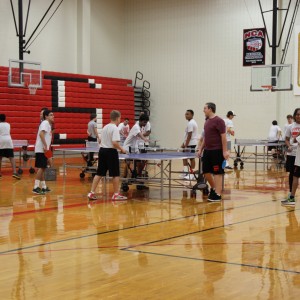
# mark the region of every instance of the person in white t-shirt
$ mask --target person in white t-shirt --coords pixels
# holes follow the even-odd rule
[[[148,116],[148,122],[143,126],[141,128],[142,135],[146,138],[143,143],[144,143],[144,146],[149,146],[149,140],[151,132],[151,125],[149,119],[149,115],[148,115],[147,111],[141,111],[139,116],[146,115]],[[136,121],[136,124],[140,123],[139,122],[139,121],[140,120]],[[140,141],[142,144],[141,138]]]
[[[290,114],[288,114],[286,118],[287,118],[287,122],[284,127],[283,134],[283,140],[285,140],[285,138],[286,134],[285,136],[288,127],[292,124],[294,120],[292,115]]]
[[[185,112],[185,117],[188,122],[186,127],[182,145],[181,144],[181,148],[184,150],[186,149],[191,152],[195,152],[195,149],[198,143],[198,126],[195,120],[193,119],[194,115],[194,111],[190,109]],[[189,168],[188,161],[187,159],[183,159],[183,173],[180,177],[188,180],[195,179],[195,178],[194,174],[192,174],[194,169],[195,167],[195,159],[190,159],[190,171]],[[190,172],[191,174],[189,174],[189,170]]]
[[[145,127],[149,121],[149,117],[145,114],[141,114],[138,121],[137,122],[131,129],[125,141],[123,146],[126,151],[130,153],[139,153],[141,149],[144,149],[144,144],[147,140],[142,131],[142,128],[146,128]]]
[[[109,176],[113,178],[112,180],[114,193],[111,200],[125,200],[128,198],[119,193],[119,179],[120,175],[119,158],[117,150],[120,150],[121,153],[126,154],[126,152],[124,148],[120,146],[119,142],[120,140],[120,134],[117,126],[118,126],[120,122],[121,116],[120,112],[116,110],[112,110],[110,114],[110,118],[111,122],[105,126],[102,131],[101,138],[101,142],[98,157],[98,165],[97,172],[93,180],[93,181],[90,193],[88,193],[88,198],[91,200],[96,200],[97,198],[95,191],[101,179],[106,176],[107,171],[109,172]]]
[[[44,121],[41,122],[39,128],[36,140],[35,149],[35,167],[38,168],[36,175],[33,191],[33,193],[38,194],[44,195],[46,192],[50,192],[50,189],[46,186],[45,177],[45,170],[48,164],[48,159],[45,154],[50,148],[51,143],[52,139],[52,126],[51,126],[54,121],[54,115],[52,111],[47,109],[43,111]]]
[[[17,179],[21,179],[21,177],[17,174],[16,169],[16,165],[14,157],[13,144],[12,139],[10,133],[10,124],[6,122],[6,115],[4,114],[0,114],[0,179],[2,176],[1,171],[2,161],[2,157],[5,157],[9,159],[11,163],[11,165],[13,169],[13,174],[12,176]]]
[[[123,146],[124,142],[126,139],[129,133],[130,129],[129,123],[129,119],[127,118],[125,118],[123,123],[122,121],[118,126],[118,127],[120,134],[120,145]]]
[[[293,192],[294,172],[296,163],[295,163],[297,152],[299,147],[298,143],[296,139],[300,134],[300,108],[296,108],[293,115],[294,122],[287,127],[285,134],[285,142],[287,147],[286,166],[286,171],[289,172],[289,193],[285,201],[289,202],[290,200],[291,194],[292,194],[292,198],[295,194],[296,190],[294,190],[294,195]],[[296,179],[297,183],[299,182]]]
[[[271,142],[273,141],[275,142],[279,140],[282,134],[282,130],[281,129],[278,125],[278,123],[275,119],[273,122],[272,120],[272,124],[270,128],[268,136],[268,140]]]
[[[275,142],[275,143],[279,141],[282,136],[282,131],[278,124],[276,120],[272,121],[272,124],[269,131],[268,137],[268,141],[271,142]],[[272,153],[274,156],[277,155],[277,147],[275,146],[269,146],[268,149],[268,151],[272,151]]]
[[[234,136],[234,127],[232,119],[236,116],[233,111],[228,111],[228,112],[225,119],[224,120],[226,128],[227,149],[230,153],[231,149],[231,136]],[[229,161],[227,160],[226,159],[226,164],[225,169],[230,170],[233,168],[229,165]]]

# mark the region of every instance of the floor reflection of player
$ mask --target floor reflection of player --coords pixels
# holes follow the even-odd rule
[[[53,270],[53,264],[51,256],[51,248],[49,243],[53,234],[55,233],[57,226],[57,211],[52,211],[50,212],[42,210],[46,205],[46,196],[35,196],[33,200],[34,200],[35,210],[41,210],[39,213],[34,214],[35,236],[41,239],[38,249],[38,254],[42,264],[42,273],[44,276],[48,276],[52,274]]]
[[[111,276],[116,275],[119,271],[119,220],[118,213],[119,207],[111,204],[107,205],[99,203],[96,201],[89,201],[89,206],[91,210],[92,219],[97,231],[97,245],[99,252],[99,260],[101,269],[107,274]]]
[[[224,218],[221,203],[211,203],[207,209],[210,213],[207,215],[203,214],[203,210],[201,209],[198,216],[202,219],[199,222],[199,224],[204,224],[202,229],[206,229],[218,227],[219,228],[213,229],[215,231],[213,235],[207,234],[209,232],[205,231],[199,235],[202,240],[199,244],[199,249],[201,256],[203,259],[203,265],[205,277],[203,284],[203,288],[204,294],[205,299],[209,299],[209,297],[213,296],[215,291],[215,283],[223,278],[226,270],[226,263],[221,263],[227,261],[227,237],[224,225]]]
[[[284,256],[286,262],[290,269],[294,270],[298,272],[300,271],[300,252],[298,246],[299,248],[300,236],[300,221],[295,214],[295,211],[289,211],[287,215],[289,222],[289,223],[286,227],[286,241],[288,246]],[[292,282],[295,287],[296,285],[299,290],[300,286],[300,275],[298,274],[294,274],[291,282]]]

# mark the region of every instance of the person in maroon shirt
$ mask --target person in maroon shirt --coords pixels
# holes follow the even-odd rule
[[[215,115],[216,109],[216,104],[209,102],[204,105],[204,111],[203,109],[206,119],[204,126],[204,137],[199,144],[197,153],[200,158],[202,154],[203,167],[203,173],[211,188],[210,192],[208,196],[208,201],[215,202],[221,201],[222,181],[224,171],[222,167],[223,161],[229,159],[229,154],[227,150],[226,129],[225,123],[223,119]]]

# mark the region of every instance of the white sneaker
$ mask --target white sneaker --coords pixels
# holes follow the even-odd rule
[[[195,175],[193,174],[189,174],[183,177],[185,178],[183,179],[188,180],[196,180]]]
[[[189,175],[187,173],[183,173],[178,176],[178,177],[182,179],[183,179],[187,176]]]
[[[112,196],[112,200],[126,200],[127,198],[127,197],[122,195],[118,193],[119,194],[115,194]]]

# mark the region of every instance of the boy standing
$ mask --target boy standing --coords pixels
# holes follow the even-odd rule
[[[287,153],[287,160],[286,165],[287,169],[290,173],[289,180],[290,189],[290,193],[285,201],[281,201],[281,204],[285,206],[295,206],[295,195],[298,185],[300,174],[300,108],[296,108],[294,112],[293,119],[294,117],[295,122],[290,125],[287,129],[286,134],[286,145],[288,146]],[[293,177],[291,182],[291,176]],[[294,150],[296,146],[296,151]],[[294,154],[292,154],[295,153],[295,157]]]
[[[52,139],[52,129],[51,125],[53,124],[54,120],[54,115],[52,111],[46,109],[43,111],[43,115],[44,121],[41,122],[38,132],[35,147],[35,154],[36,158],[35,162],[35,166],[38,170],[36,176],[33,190],[33,193],[38,194],[44,195],[46,192],[50,192],[50,189],[46,186],[45,177],[45,170],[48,164],[48,158],[44,155],[50,148],[51,143]]]
[[[121,115],[119,111],[113,110],[110,114],[110,118],[111,122],[104,127],[102,131],[102,135],[99,153],[98,158],[99,156],[97,172],[93,180],[93,181],[90,193],[88,193],[88,198],[91,200],[96,200],[97,198],[95,194],[95,191],[102,177],[106,176],[107,171],[109,171],[109,176],[113,177],[112,181],[114,193],[112,197],[113,200],[124,200],[128,198],[119,193],[119,175],[120,177],[119,159],[117,149],[122,153],[126,154],[126,151],[119,145],[120,137],[118,126],[120,122]]]
[[[120,145],[123,146],[124,142],[126,139],[128,135],[130,130],[129,124],[129,120],[130,119],[126,118],[125,117],[124,122],[123,122],[118,125],[118,127],[120,134]]]
[[[198,126],[195,120],[193,119],[194,115],[194,111],[190,109],[188,109],[185,113],[185,117],[188,122],[185,131],[183,143],[182,142],[181,147],[184,151],[187,147],[188,148],[190,152],[194,152],[198,142]],[[189,174],[189,168],[188,161],[187,159],[183,159],[183,173],[180,177],[188,180],[192,180],[196,178],[193,174]],[[191,173],[192,173],[195,167],[195,159],[193,158],[194,159],[190,159],[190,168]]]
[[[16,170],[16,166],[14,157],[13,144],[10,133],[10,124],[6,122],[6,115],[4,114],[0,114],[0,178],[2,177],[1,173],[2,157],[10,158],[8,159],[10,160],[13,170],[13,174],[12,176],[17,179],[21,179],[19,175],[17,174]]]

